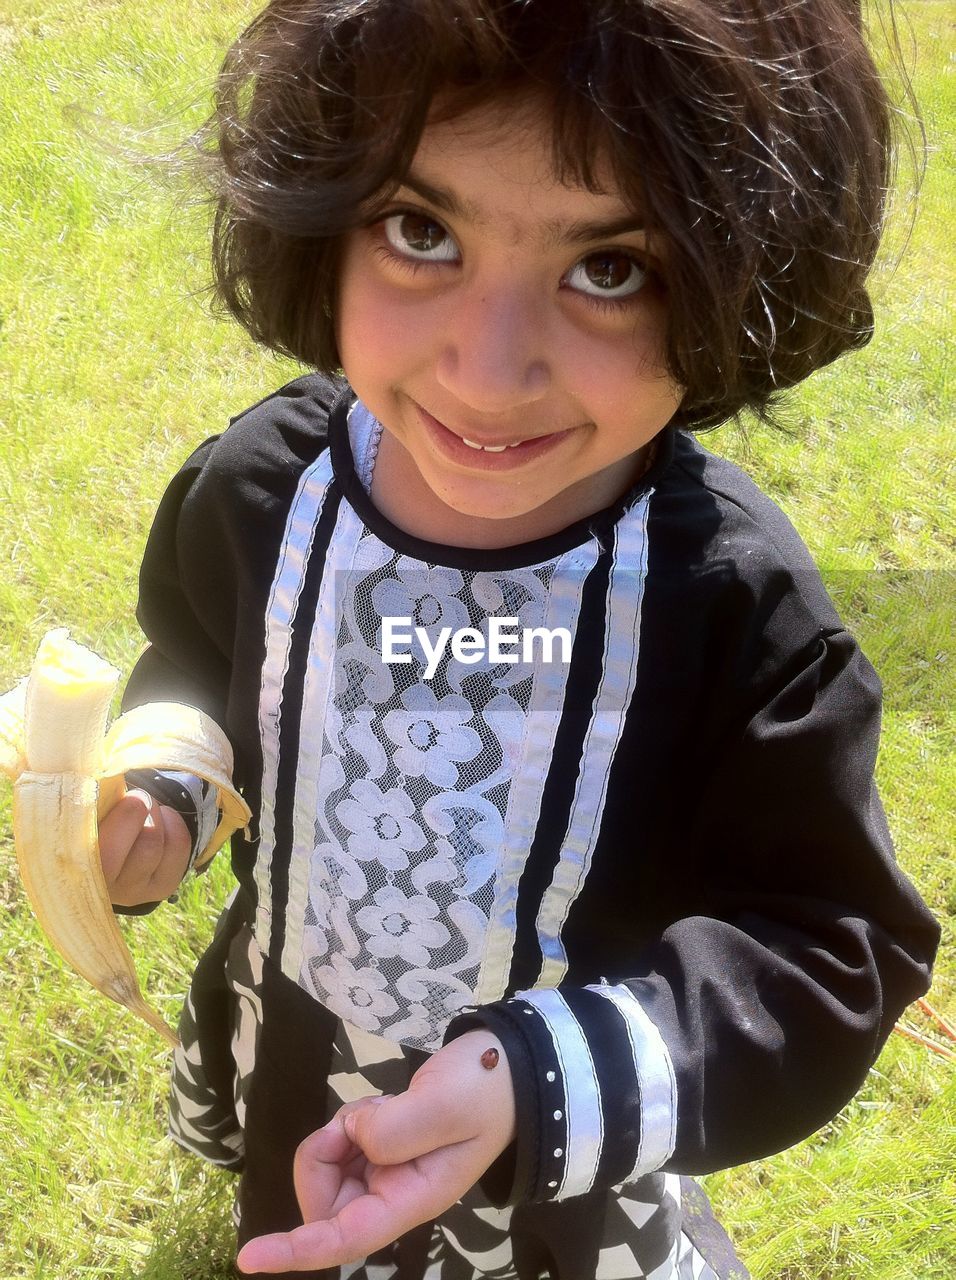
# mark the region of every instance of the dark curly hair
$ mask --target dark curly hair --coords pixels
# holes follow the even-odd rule
[[[595,160],[609,158],[620,190],[668,246],[666,359],[670,374],[686,391],[679,415],[687,427],[712,427],[746,409],[767,417],[775,395],[872,336],[873,314],[865,284],[881,235],[892,155],[892,113],[887,94],[862,35],[859,0],[358,0],[273,0],[229,49],[217,83],[215,111],[193,140],[212,185],[214,296],[263,345],[324,371],[339,367],[333,320],[340,238],[400,183],[438,99],[445,119],[508,93],[536,90],[552,109],[554,170],[563,179],[596,190]]]

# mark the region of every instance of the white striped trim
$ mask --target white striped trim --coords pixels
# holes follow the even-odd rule
[[[639,1084],[641,1115],[641,1135],[633,1170],[623,1181],[629,1182],[660,1168],[674,1152],[676,1141],[677,1098],[676,1079],[671,1058],[659,1029],[647,1014],[634,994],[628,987],[602,984],[585,988],[612,1002],[622,1016],[629,1037],[635,1072]]]
[[[554,743],[567,693],[569,663],[551,662],[536,665],[529,706],[524,716],[524,738],[517,753],[522,765],[511,781],[504,823],[504,843],[496,876],[496,895],[489,920],[484,957],[474,999],[479,1005],[502,999],[507,988],[515,942],[518,886],[540,815],[545,786],[552,763]],[[601,549],[595,541],[574,549],[557,559],[548,594],[547,613],[541,625],[552,632],[560,626],[576,634],[585,582],[597,562]]]
[[[596,1177],[604,1141],[604,1122],[598,1081],[589,1044],[576,1018],[561,994],[555,990],[533,990],[518,993],[518,998],[533,1006],[550,1033],[560,1066],[567,1130],[566,1159],[563,1176],[554,1198],[561,1199],[580,1195],[592,1190]]]
[[[288,517],[266,612],[265,653],[259,699],[259,725],[263,764],[259,849],[255,867],[255,878],[258,902],[255,926],[256,939],[262,951],[268,954],[271,940],[272,905],[271,872],[275,841],[275,804],[278,764],[282,690],[288,667],[292,636],[292,623],[303,584],[315,531],[333,475],[329,449],[325,449],[311,466],[303,472]]]
[[[309,990],[308,957],[303,954],[305,922],[310,900],[310,884],[322,875],[315,853],[317,817],[325,812],[319,794],[319,774],[325,752],[325,732],[329,706],[334,696],[336,634],[339,627],[340,589],[353,565],[364,526],[351,505],[344,501],[339,507],[335,528],[331,536],[310,640],[301,711],[298,768],[296,774],[293,819],[293,841],[290,861],[286,928],[281,967],[287,977]]]
[[[605,806],[609,777],[637,679],[641,609],[647,566],[647,516],[652,491],[648,492],[622,519],[615,531],[608,590],[602,675],[582,749],[580,769],[568,830],[552,882],[543,896],[536,923],[543,962],[537,985],[550,988],[560,985],[568,971],[567,955],[561,935],[574,901],[580,893],[589,872]]]

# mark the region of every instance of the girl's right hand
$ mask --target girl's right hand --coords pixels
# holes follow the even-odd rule
[[[297,1149],[292,1173],[303,1226],[246,1241],[237,1260],[241,1273],[283,1273],[336,1267],[365,1258],[421,1223],[435,1219],[465,1194],[516,1137],[516,1107],[511,1073],[503,1043],[489,1030],[471,1030],[437,1050],[415,1073],[405,1094],[368,1098],[345,1104],[327,1125],[306,1137]],[[498,1054],[496,1068],[483,1066],[483,1052],[491,1047]]]
[[[167,898],[177,890],[186,872],[192,843],[189,831],[182,817],[173,809],[160,803],[142,790],[130,790],[110,811],[99,825],[99,846],[102,865],[112,903],[117,906],[130,907]]]

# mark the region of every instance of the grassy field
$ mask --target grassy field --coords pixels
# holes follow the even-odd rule
[[[296,370],[251,348],[236,327],[211,318],[198,296],[206,255],[202,212],[159,188],[145,167],[118,162],[89,133],[123,141],[117,130],[77,119],[74,103],[136,129],[155,124],[149,147],[171,146],[200,121],[224,46],[257,7],[253,0],[170,0],[154,7],[123,0],[0,0],[0,564],[0,691],[25,671],[41,634],[63,624],[127,672],[142,642],[133,616],[138,565],[151,515],[169,477],[194,445]],[[839,606],[883,678],[887,705],[879,779],[901,859],[943,922],[945,939],[931,1001],[956,1020],[955,897],[951,804],[956,785],[952,732],[956,598],[952,387],[947,382],[946,309],[954,258],[944,212],[954,201],[953,157],[943,139],[953,116],[953,77],[946,78],[949,6],[937,0],[908,0],[904,35],[929,138],[929,165],[916,227],[901,259],[908,214],[905,199],[876,285],[881,321],[872,346],[811,380],[786,408],[789,434],[721,432],[708,443],[742,461],[794,520],[821,565]],[[10,832],[9,790],[0,792],[0,1279],[218,1280],[230,1275],[232,1181],[181,1154],[164,1136],[166,1053],[152,1033],[85,988],[45,946],[19,889]],[[894,1035],[861,1093],[830,1126],[785,1154],[709,1178],[709,1190],[757,1280],[950,1280],[956,1273],[956,1071],[952,1064]],[[231,882],[224,859],[208,876],[186,887],[179,904],[127,927],[149,998],[174,1021],[191,972]]]

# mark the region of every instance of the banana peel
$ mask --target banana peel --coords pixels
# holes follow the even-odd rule
[[[120,673],[91,650],[70,639],[67,629],[50,630],[40,643],[30,674],[0,698],[0,772],[12,779],[14,840],[23,887],[42,930],[65,961],[97,990],[137,1014],[175,1047],[179,1038],[142,996],[131,956],[114,913],[100,861],[97,825],[125,793],[124,772],[139,768],[170,769],[194,773],[216,787],[221,823],[195,865],[207,863],[237,829],[247,827],[252,812],[232,785],[233,754],[229,742],[217,724],[199,709],[170,701],[144,704],[119,717],[107,731],[110,706]]]

